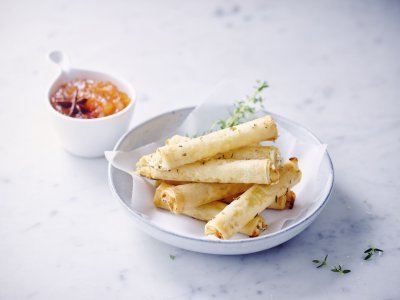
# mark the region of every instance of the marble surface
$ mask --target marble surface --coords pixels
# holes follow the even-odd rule
[[[0,88],[1,94],[0,121],[0,299],[357,299],[400,299],[400,263],[399,184],[398,176],[400,144],[400,2],[396,1],[148,1],[21,1],[1,0],[0,5]],[[45,57],[52,49],[62,49],[70,55],[74,65],[119,73],[138,89],[138,100],[132,126],[167,110],[196,104],[204,98],[220,80],[230,76],[268,80],[271,87],[266,93],[268,109],[303,124],[328,144],[336,172],[336,185],[330,202],[315,222],[299,236],[271,250],[249,255],[233,256],[212,256],[185,251],[158,242],[139,231],[119,203],[112,197],[107,184],[105,159],[81,159],[70,155],[61,149],[44,107],[46,89],[58,72]],[[326,269],[317,269],[311,261],[329,254],[329,264],[341,264],[353,271],[343,277]],[[372,244],[385,250],[383,255],[364,262],[362,252]]]

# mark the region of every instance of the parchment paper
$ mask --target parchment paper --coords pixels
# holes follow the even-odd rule
[[[269,142],[264,143],[276,145],[280,149],[284,162],[291,157],[297,157],[299,161],[299,166],[303,174],[301,182],[293,189],[297,196],[294,209],[281,211],[265,210],[262,214],[265,218],[269,228],[263,234],[269,234],[281,230],[287,221],[296,220],[302,217],[307,209],[317,201],[324,188],[318,185],[317,174],[326,149],[326,144],[309,143],[299,140],[291,133],[277,122],[279,137],[275,143]],[[155,189],[152,182],[134,174],[136,162],[142,155],[154,152],[156,148],[164,144],[164,140],[146,145],[129,152],[114,151],[106,151],[106,157],[112,165],[132,175],[133,184],[131,208],[150,222],[176,233],[202,238],[208,238],[203,235],[204,223],[185,216],[178,216],[154,207],[152,201]],[[215,121],[229,116],[233,108],[233,99],[217,89],[208,99],[194,110],[175,132],[171,132],[171,136],[175,134],[192,135],[201,133],[209,129]],[[248,238],[238,233],[233,239]],[[258,116],[265,115],[261,111]]]

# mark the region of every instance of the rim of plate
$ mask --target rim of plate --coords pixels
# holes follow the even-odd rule
[[[331,176],[329,191],[321,196],[318,200],[319,203],[323,197],[324,198],[318,207],[308,216],[276,232],[256,237],[246,239],[230,240],[221,240],[207,239],[187,236],[169,231],[157,225],[147,221],[138,213],[132,210],[119,196],[112,181],[112,174],[111,174],[113,166],[108,162],[108,182],[111,189],[112,193],[131,214],[137,219],[148,226],[150,226],[159,231],[177,238],[190,240],[196,242],[219,244],[231,244],[254,243],[270,239],[288,232],[305,223],[311,218],[318,215],[327,203],[332,192],[334,184],[334,167],[330,155],[326,149],[326,155],[328,159],[330,170],[332,177]],[[114,147],[113,151],[117,151],[121,144],[125,139],[128,136],[134,131],[141,127],[145,126],[149,123],[153,122],[154,120],[174,112],[179,112],[187,110],[191,111],[196,108],[194,106],[190,106],[166,112],[153,117],[148,120],[141,123],[134,127],[124,134],[123,134]],[[267,113],[277,117],[305,131],[318,143],[322,144],[322,142],[307,128],[291,120],[271,112],[265,111]]]

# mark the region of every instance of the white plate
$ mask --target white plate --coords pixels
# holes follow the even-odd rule
[[[110,164],[108,172],[110,187],[115,197],[120,200],[140,229],[156,239],[180,248],[205,253],[231,255],[253,253],[274,247],[292,238],[301,232],[312,223],[327,203],[333,186],[334,176],[333,166],[327,151],[324,156],[317,176],[318,180],[317,184],[320,189],[317,193],[318,197],[310,207],[296,219],[286,222],[281,230],[271,233],[265,233],[258,237],[228,240],[207,239],[199,235],[199,237],[186,234],[185,229],[180,232],[169,230],[169,228],[161,227],[154,221],[146,218],[134,211],[131,206],[132,190],[132,179],[130,175],[117,169]],[[174,131],[194,108],[190,107],[166,113],[149,120],[128,131],[119,141],[113,150],[129,151],[152,142],[171,136]],[[279,127],[283,127],[298,139],[308,143],[321,144],[317,137],[303,127],[293,122],[275,114],[269,113],[273,116]],[[175,218],[170,222],[181,222],[180,218],[189,218],[185,216],[170,216]],[[159,214],[162,218],[169,217],[170,213],[160,210]],[[133,190],[133,198],[139,198],[141,195],[135,195]],[[191,222],[200,222],[191,218]]]

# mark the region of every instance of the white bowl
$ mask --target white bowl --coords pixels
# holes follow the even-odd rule
[[[99,72],[73,68],[69,68],[67,57],[61,52],[56,51],[50,54],[50,59],[61,67],[61,71],[59,75],[51,85],[48,90],[46,102],[54,124],[63,147],[69,152],[78,156],[87,157],[99,157],[104,155],[104,151],[112,149],[116,142],[123,133],[127,131],[132,117],[136,101],[136,93],[134,88],[127,82],[114,76]],[[67,116],[60,113],[53,108],[50,101],[51,97],[61,85],[74,79],[88,79],[108,81],[112,83],[121,91],[127,94],[131,100],[127,107],[117,113],[105,117],[90,119],[80,119]]]
[[[169,222],[180,222],[176,216],[164,211],[155,211],[153,220],[147,218],[132,207],[132,201],[137,201],[141,196],[134,193],[132,199],[132,180],[131,175],[117,169],[110,164],[108,172],[110,186],[114,196],[119,199],[139,228],[154,238],[177,247],[204,253],[229,255],[250,253],[272,248],[292,238],[301,232],[312,223],[326,205],[333,186],[334,176],[333,166],[329,154],[325,151],[315,184],[318,189],[318,193],[311,206],[297,218],[288,222],[277,232],[265,234],[255,238],[225,240],[209,239],[189,235],[184,226],[191,225],[187,222],[181,222],[181,229],[178,233],[165,226],[160,226],[155,220],[162,217],[165,225]],[[154,141],[164,139],[172,134],[193,108],[185,108],[163,114],[139,125],[128,132],[117,143],[114,150],[129,151]],[[309,131],[303,127],[287,119],[272,113],[267,113],[272,115],[277,123],[279,128],[283,127],[298,139],[308,143],[321,144],[319,140]],[[201,222],[192,219],[191,222]],[[178,216],[184,218],[188,217]]]

